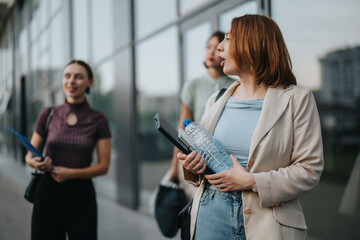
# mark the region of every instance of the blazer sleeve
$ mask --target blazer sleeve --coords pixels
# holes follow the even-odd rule
[[[187,170],[183,167],[184,177],[184,179],[190,183],[191,184],[197,187],[198,186],[199,186],[203,178],[203,175],[195,174]],[[205,120],[205,117],[209,111],[210,108],[214,105],[217,94],[218,96],[219,91],[213,93],[208,100],[205,107],[205,113],[201,121],[201,125],[203,125]]]
[[[266,172],[253,173],[254,178],[257,185],[260,202],[260,207],[266,207],[273,206],[286,201],[296,198],[315,187],[318,183],[324,166],[323,152],[320,122],[316,105],[313,95],[309,90],[305,90],[294,100],[293,115],[293,148],[289,166]]]

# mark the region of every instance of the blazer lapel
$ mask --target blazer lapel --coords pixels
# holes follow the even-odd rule
[[[208,113],[206,113],[202,122],[203,127],[208,130],[211,134],[213,134],[219,118],[228,100],[236,88],[240,85],[240,81],[235,81],[225,92],[222,97],[211,106]]]
[[[290,99],[290,95],[284,93],[289,90],[293,87],[291,86],[285,89],[281,86],[278,86],[274,88],[269,88],[265,96],[262,111],[258,122],[254,132],[250,146],[249,155],[249,159],[251,158],[253,153],[260,141],[266,134],[272,128],[282,115],[288,105]]]

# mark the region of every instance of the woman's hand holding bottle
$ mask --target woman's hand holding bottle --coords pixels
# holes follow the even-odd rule
[[[205,176],[209,183],[213,185],[218,189],[223,192],[234,191],[238,191],[251,189],[255,182],[253,175],[247,171],[245,169],[239,162],[238,159],[231,154],[230,157],[233,162],[233,167],[230,169],[219,173],[206,175]]]
[[[203,174],[206,168],[206,163],[204,159],[200,154],[200,153],[194,150],[189,154],[187,155],[181,152],[178,153],[177,156],[178,159],[184,168],[189,171],[195,174]]]

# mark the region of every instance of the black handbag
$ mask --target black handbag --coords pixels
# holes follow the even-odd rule
[[[28,202],[33,203],[34,203],[35,194],[39,181],[40,183],[41,178],[44,174],[41,173],[36,170],[32,173],[31,172],[31,177],[30,181],[25,190],[24,197]],[[50,121],[54,112],[54,108],[52,106],[49,110],[49,112],[45,127],[45,135],[42,147],[42,149],[45,144],[47,136],[47,132]]]
[[[181,211],[178,215],[177,220],[177,225],[181,230],[181,239],[184,240],[190,240],[190,230],[191,220],[191,216],[190,214],[193,201],[193,198]]]
[[[32,174],[31,172],[31,179],[28,185],[25,190],[24,197],[28,202],[33,203],[34,201],[35,192],[38,184],[40,180],[43,175],[44,174],[42,174],[35,170]]]
[[[180,188],[176,188],[169,186],[159,185],[159,189],[156,200],[155,205],[155,217],[159,227],[163,235],[170,238],[175,236],[178,230],[177,223],[177,217],[179,213],[184,206],[186,202],[185,201],[185,195],[184,191]]]

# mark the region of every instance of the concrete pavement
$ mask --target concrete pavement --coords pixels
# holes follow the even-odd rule
[[[342,184],[325,181],[321,181],[320,185],[310,194],[306,194],[302,199],[304,209],[309,229],[308,240],[335,239],[359,239],[353,236],[359,236],[359,214],[355,214],[356,217],[352,218],[339,215],[336,211],[344,188]],[[30,178],[30,170],[11,159],[6,159],[0,153],[0,240],[25,240],[30,239],[30,224],[32,205],[26,201],[23,197],[24,190]],[[120,239],[133,240],[162,240],[169,239],[162,236],[153,217],[127,208],[102,197],[98,195],[98,211],[99,217],[98,232],[99,240],[116,240]],[[180,240],[179,234],[173,239]],[[327,236],[324,238],[320,238],[316,236]],[[324,215],[328,217],[324,222]],[[330,229],[337,229],[334,231],[328,230]]]
[[[26,201],[23,197],[24,190],[30,178],[30,171],[27,169],[11,160],[7,160],[0,155],[0,240],[23,240],[30,239],[30,224],[32,205]],[[100,240],[117,240],[121,239],[148,240],[162,240],[169,239],[162,236],[153,217],[130,209],[98,196],[98,215],[99,213],[98,235]],[[180,239],[178,236],[173,239]]]

